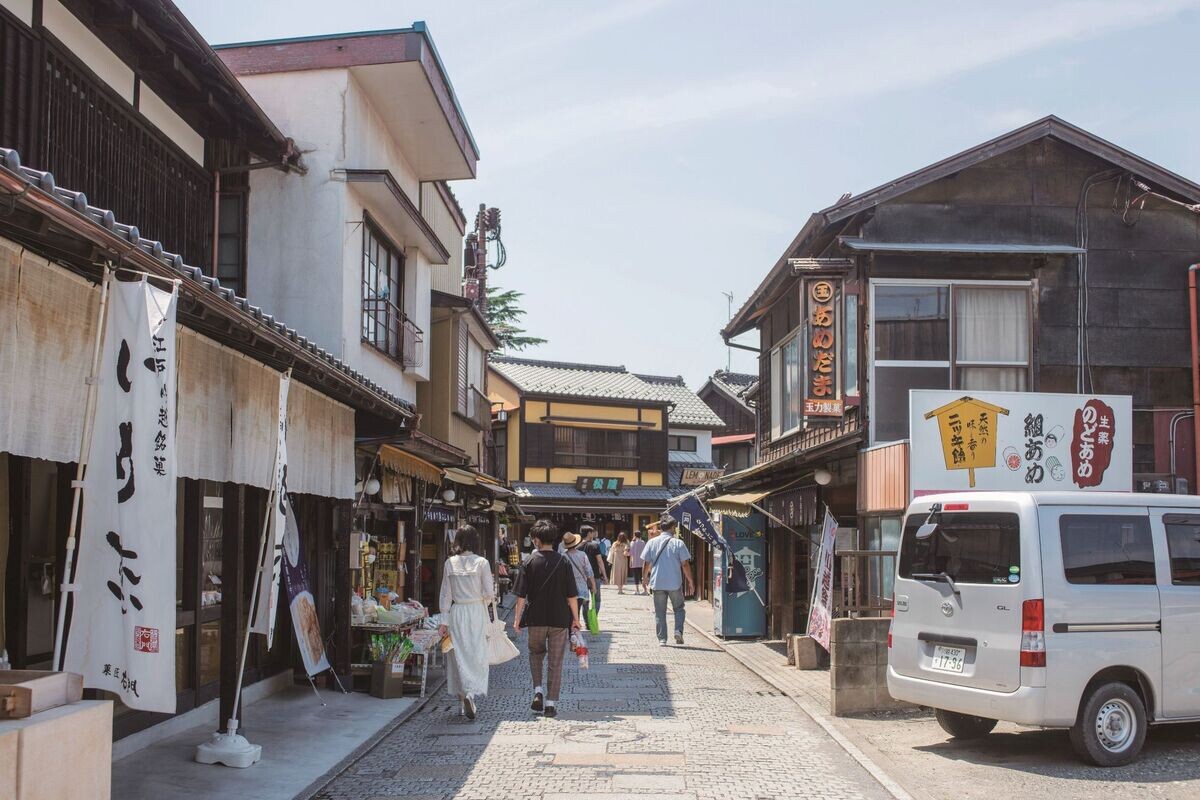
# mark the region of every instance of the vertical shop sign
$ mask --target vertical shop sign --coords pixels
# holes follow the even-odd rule
[[[832,622],[834,554],[838,524],[827,507],[814,579],[813,592],[810,607],[807,633],[828,651],[830,647],[831,626]]]
[[[838,378],[837,348],[838,344],[836,303],[839,295],[832,280],[820,279],[806,282],[806,302],[809,333],[809,354],[807,388],[804,404],[804,417],[841,417],[844,413]]]
[[[176,585],[175,330],[176,290],[160,291],[144,279],[139,282],[113,282],[106,317],[96,406],[83,491],[81,535],[72,616],[64,669],[84,675],[84,686],[113,692],[128,708],[173,714],[176,707],[175,666]]]
[[[308,675],[313,676],[330,668],[324,648],[315,601],[310,586],[308,569],[303,559],[297,523],[286,492],[280,498],[285,520],[285,534],[283,540],[283,557],[282,568],[292,621],[303,664]]]
[[[271,517],[268,546],[264,551],[257,602],[252,619],[251,631],[266,636],[268,649],[272,648],[283,555],[283,542],[286,524],[286,507],[285,503],[287,462],[286,437],[288,397],[290,384],[290,373],[282,373],[280,377],[277,425],[277,444],[273,478],[274,506]]]

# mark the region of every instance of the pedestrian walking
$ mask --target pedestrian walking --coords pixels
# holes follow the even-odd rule
[[[629,536],[624,532],[620,532],[617,539],[610,548],[608,556],[608,561],[612,568],[612,583],[618,587],[618,594],[624,594],[624,588],[628,579],[629,559]]]
[[[578,531],[585,541],[581,546],[593,567],[596,585],[595,598],[595,611],[598,617],[601,608],[602,588],[604,584],[608,582],[608,574],[607,563],[598,539],[597,530],[593,526],[584,524]]]
[[[455,538],[455,555],[446,560],[440,595],[440,608],[444,621],[440,628],[442,636],[448,635],[453,645],[446,663],[448,691],[460,699],[461,713],[472,720],[476,717],[476,698],[487,696],[489,664],[486,636],[489,619],[487,604],[493,601],[495,596],[492,572],[486,559],[476,554],[479,547],[479,535],[471,525],[465,525],[458,529]]]
[[[566,556],[571,566],[574,577],[578,597],[579,613],[580,619],[586,621],[589,604],[589,599],[596,591],[594,576],[594,571],[587,556],[580,548],[583,541],[579,535],[572,533],[568,533],[563,536],[563,545],[566,550]]]
[[[685,596],[693,593],[693,584],[691,572],[691,556],[685,544],[675,536],[677,521],[664,515],[660,523],[660,533],[645,546],[642,555],[645,565],[643,572],[643,584],[648,585],[653,597],[653,603],[656,622],[656,632],[660,646],[667,646],[666,606],[669,599],[674,615],[674,639],[676,644],[683,645],[683,630],[685,619]]]
[[[531,533],[536,550],[525,560],[516,591],[517,599],[514,614],[514,630],[518,635],[527,627],[529,638],[529,658],[533,690],[531,710],[544,713],[546,717],[555,717],[562,682],[562,664],[570,631],[581,629],[576,585],[566,558],[555,551],[559,541],[558,526],[546,519],[540,519],[532,526]]]
[[[629,568],[635,588],[635,594],[639,595],[643,593],[642,579],[643,561],[642,554],[646,544],[643,531],[636,531],[629,546]]]

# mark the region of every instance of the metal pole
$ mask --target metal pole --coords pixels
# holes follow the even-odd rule
[[[1200,270],[1200,263],[1190,265],[1188,271],[1190,318],[1192,387],[1193,395],[1193,412],[1200,412],[1200,331],[1198,327],[1197,270]],[[1194,435],[1195,483],[1200,485],[1200,415],[1196,415],[1194,426]],[[1200,493],[1200,487],[1190,487],[1192,494]]]
[[[67,603],[68,597],[74,592],[73,571],[83,482],[93,429],[96,398],[96,386],[99,381],[97,374],[105,325],[105,318],[111,274],[111,266],[107,261],[104,267],[97,321],[97,330],[94,342],[91,369],[87,382],[88,386],[85,408],[85,418],[75,479],[72,483],[73,496],[68,538],[66,544],[57,621],[52,668],[58,670],[62,668],[62,663]]]
[[[274,512],[274,504],[277,500],[277,494],[272,487],[268,496],[260,538],[260,545],[253,591],[249,608],[249,614],[241,652],[234,701],[227,729],[230,734],[236,731],[244,671],[254,613],[259,597],[265,552],[268,545],[269,524]],[[274,476],[272,482],[274,488]]]

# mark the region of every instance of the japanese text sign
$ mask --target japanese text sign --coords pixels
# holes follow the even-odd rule
[[[839,295],[833,281],[826,278],[806,281],[806,315],[808,330],[808,354],[806,392],[804,400],[804,417],[841,417],[843,413],[838,376],[838,316],[835,310]]]
[[[993,490],[1077,490],[1132,491],[1132,401],[1130,397],[1008,392],[967,392],[951,390],[911,390],[910,395],[910,476],[912,496],[968,489]]]
[[[581,493],[606,493],[619,494],[623,488],[623,478],[617,477],[603,477],[581,476],[576,479],[576,489]]]
[[[128,708],[173,714],[176,707],[175,662],[176,597],[175,321],[176,293],[155,288],[144,279],[137,282],[112,281],[109,294],[83,498],[77,574],[64,668],[84,676],[84,686],[113,692]]]
[[[806,633],[828,651],[830,647],[833,601],[834,553],[838,523],[826,508],[819,551],[813,578],[814,582]]]

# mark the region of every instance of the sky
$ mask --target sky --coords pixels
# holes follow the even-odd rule
[[[516,0],[483,2],[447,0],[175,0],[205,37],[215,43],[403,27],[426,20],[481,153],[477,180],[452,184],[468,215],[481,203],[501,208],[508,262],[489,281],[525,293],[526,328],[549,343],[523,352],[527,357],[625,366],[636,372],[683,376],[696,389],[717,369],[756,372],[754,354],[725,348],[719,333],[730,313],[743,303],[782,254],[807,217],[849,192],[859,193],[1051,113],[1196,181],[1200,179],[1200,107],[1195,86],[1200,0],[1089,0],[1085,2],[824,2],[673,0]]]

